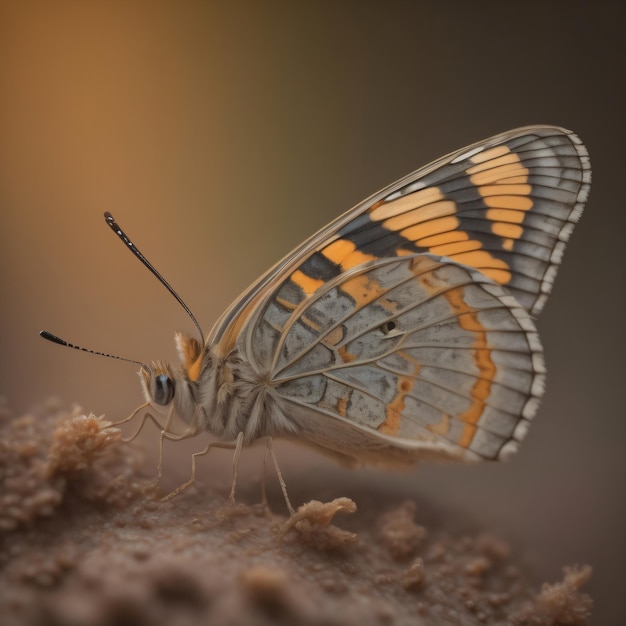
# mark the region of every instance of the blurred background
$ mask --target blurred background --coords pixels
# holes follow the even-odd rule
[[[547,394],[525,445],[515,460],[503,466],[423,466],[406,478],[374,471],[349,475],[379,491],[401,490],[414,498],[434,499],[461,517],[476,519],[519,543],[543,578],[556,581],[564,564],[589,563],[595,568],[590,590],[597,604],[592,624],[625,624],[623,571],[626,518],[625,324],[624,198],[626,15],[624,2],[304,2],[273,1],[243,2],[4,2],[0,7],[0,393],[18,414],[54,395],[69,407],[74,403],[118,420],[142,401],[135,366],[66,350],[39,339],[38,330],[48,329],[73,343],[139,360],[176,359],[173,331],[193,332],[193,325],[176,303],[106,228],[102,215],[107,209],[184,298],[207,333],[223,309],[258,275],[329,220],[392,181],[443,154],[506,129],[534,123],[551,123],[574,129],[586,143],[592,158],[593,182],[588,207],[570,243],[551,298],[538,324],[544,343],[549,374]],[[303,458],[327,477],[341,471],[314,454]]]

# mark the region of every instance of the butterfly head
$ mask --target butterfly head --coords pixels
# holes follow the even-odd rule
[[[168,364],[160,361],[152,362],[152,366],[142,365],[139,373],[145,398],[149,402],[161,406],[168,406],[174,399],[176,385],[174,377]]]
[[[160,361],[154,361],[151,366],[142,365],[140,372],[140,377],[145,397],[148,402],[161,406],[169,406],[174,399],[177,385],[177,381],[168,363]],[[196,339],[177,333],[175,338],[186,380],[193,382],[199,379],[201,371],[204,351]]]

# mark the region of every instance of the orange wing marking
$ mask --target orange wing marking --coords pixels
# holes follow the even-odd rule
[[[458,315],[459,326],[475,335],[473,360],[480,373],[470,392],[473,401],[470,407],[458,417],[465,423],[464,430],[457,444],[467,449],[471,443],[477,429],[476,425],[484,410],[496,372],[496,367],[492,359],[487,339],[487,333],[478,318],[478,314],[463,300],[462,293],[458,290],[453,290],[444,294],[451,307]]]
[[[514,243],[522,237],[524,229],[520,226],[526,214],[533,206],[533,201],[530,195],[532,187],[528,182],[528,169],[524,167],[517,154],[513,153],[505,146],[500,146],[473,156],[470,160],[474,165],[466,170],[471,182],[476,185],[485,203],[489,207],[485,216],[490,220],[492,232],[503,239],[502,246],[505,250],[512,251]]]
[[[311,295],[324,284],[323,280],[310,277],[300,270],[296,270],[291,275],[291,280],[303,290],[306,295]]]
[[[439,188],[433,187],[420,190],[377,206],[370,211],[370,218],[381,221],[386,229],[396,232],[432,254],[449,257],[456,261],[473,267],[500,284],[507,284],[512,278],[509,265],[483,248],[483,242],[470,238],[469,234],[461,229],[460,222],[456,214],[458,207],[452,200],[446,200]],[[510,249],[515,239],[521,235],[519,223],[527,210],[528,198],[525,194],[530,186],[522,184],[528,179],[517,180],[524,170],[515,154],[509,154],[506,147],[500,146],[496,153],[489,151],[476,155],[474,159],[486,159],[488,163],[473,165],[478,170],[470,179],[477,184],[473,177],[490,176],[485,181],[484,190],[489,202],[494,198],[506,197],[505,204],[508,208],[489,208],[487,216],[492,222],[492,231],[502,238],[504,249]],[[491,170],[485,168],[492,167],[494,157],[505,162],[498,170],[505,168],[515,179],[516,184],[501,186],[498,195],[494,195],[495,182],[491,177]],[[513,206],[521,215],[521,219],[513,224],[494,211],[508,210],[514,213]],[[406,250],[398,249],[397,255],[406,254]]]
[[[398,351],[397,355],[409,363],[413,364],[413,371],[411,375],[399,375],[397,383],[397,391],[393,401],[388,404],[385,419],[377,428],[378,431],[393,436],[398,434],[402,420],[402,412],[405,407],[405,397],[412,391],[415,380],[418,376],[421,364],[404,351]]]
[[[399,375],[397,385],[397,392],[392,402],[387,405],[386,416],[385,420],[378,426],[377,430],[385,434],[392,435],[397,435],[400,429],[402,418],[402,412],[405,407],[405,396],[410,393],[414,386],[415,378],[411,376]]]
[[[357,249],[355,244],[351,241],[344,239],[339,239],[324,247],[320,252],[329,260],[339,266],[345,271],[351,268],[377,258],[373,255],[364,253]]]
[[[337,410],[340,416],[345,417],[346,417],[347,413],[348,398],[344,396],[345,397],[340,397],[337,402]]]

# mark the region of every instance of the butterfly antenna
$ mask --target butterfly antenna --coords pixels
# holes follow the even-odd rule
[[[159,281],[165,287],[184,309],[191,319],[196,327],[201,338],[202,346],[205,342],[204,336],[199,324],[189,308],[182,299],[165,279],[147,259],[133,243],[119,226],[113,217],[110,212],[105,212],[104,215],[106,222],[109,226],[118,236],[126,246]]]
[[[45,339],[54,343],[71,348],[83,351],[100,356],[116,359],[137,364],[148,369],[149,369],[147,365],[141,362],[134,360],[89,349],[74,345],[58,337],[47,331],[40,331],[40,336]]]

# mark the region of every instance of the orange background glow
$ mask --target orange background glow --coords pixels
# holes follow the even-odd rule
[[[256,277],[315,230],[371,193],[442,154],[503,130],[533,123],[554,123],[577,131],[589,148],[594,176],[588,207],[570,243],[551,298],[538,323],[548,364],[548,392],[524,447],[512,464],[418,468],[409,478],[374,473],[386,490],[413,480],[415,494],[438,498],[452,508],[487,520],[535,550],[539,569],[549,580],[559,579],[561,564],[590,562],[596,569],[591,590],[597,603],[595,624],[625,624],[621,570],[626,554],[623,532],[626,525],[626,419],[623,394],[625,376],[624,145],[625,5],[621,3],[537,2],[507,4],[472,2],[263,2],[5,2],[0,11],[0,395],[19,413],[54,395],[115,419],[126,416],[142,399],[134,365],[89,356],[43,342],[36,334],[45,328],[76,344],[138,360],[176,359],[173,331],[193,332],[193,326],[178,305],[117,240],[104,223],[102,212],[109,211],[191,307],[206,333],[225,307]]]

